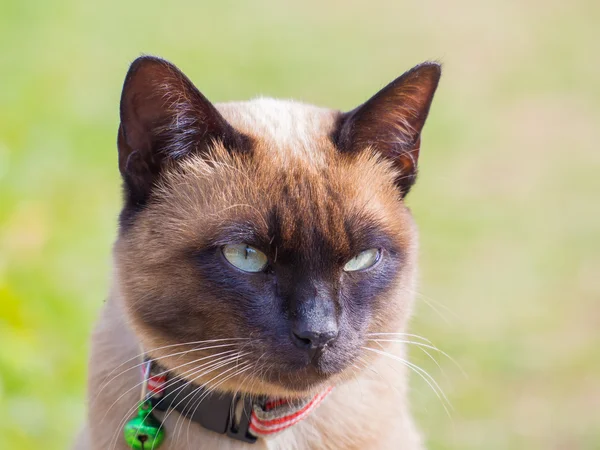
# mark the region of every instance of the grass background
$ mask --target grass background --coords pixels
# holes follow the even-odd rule
[[[109,286],[111,244],[114,240],[120,196],[115,144],[120,88],[129,63],[142,52],[160,55],[178,64],[211,100],[223,101],[263,95],[289,97],[343,109],[353,108],[403,71],[426,59],[441,59],[445,71],[424,135],[420,181],[408,199],[422,230],[422,276],[418,310],[412,327],[457,359],[467,373],[467,379],[448,361],[440,358],[441,369],[416,352],[412,357],[439,381],[454,407],[450,419],[431,390],[416,378],[412,386],[413,407],[431,449],[600,449],[600,151],[597,140],[600,123],[600,3],[594,0],[474,1],[369,2],[183,1],[32,1],[0,0],[0,449],[66,449],[83,418],[88,333]]]

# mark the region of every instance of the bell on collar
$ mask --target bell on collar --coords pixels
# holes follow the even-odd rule
[[[126,444],[131,448],[137,450],[154,450],[159,448],[163,441],[165,433],[163,428],[161,422],[154,417],[151,412],[152,408],[150,401],[146,400],[141,403],[139,407],[137,416],[126,423],[124,427],[124,436]]]

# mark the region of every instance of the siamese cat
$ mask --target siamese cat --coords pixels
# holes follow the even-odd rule
[[[123,85],[118,136],[118,164],[123,182],[124,201],[114,253],[114,282],[92,337],[86,424],[76,443],[76,449],[102,450],[136,448],[169,450],[200,449],[265,449],[280,450],[335,449],[422,450],[423,443],[411,417],[407,398],[406,327],[411,313],[417,270],[418,231],[404,200],[415,181],[423,127],[441,74],[441,65],[428,61],[409,70],[352,111],[342,112],[291,101],[260,98],[244,102],[212,104],[177,67],[160,58],[145,56],[133,61]],[[123,429],[146,401],[152,408],[149,418],[162,440],[154,442],[141,427],[134,430],[134,443],[126,442]],[[171,399],[161,407],[153,398],[167,395]]]

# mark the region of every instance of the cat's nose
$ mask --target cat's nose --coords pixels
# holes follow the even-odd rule
[[[326,326],[318,329],[312,329],[305,321],[301,321],[295,323],[292,329],[292,340],[298,348],[305,349],[312,353],[324,348],[327,345],[331,343],[338,337],[339,331],[336,324],[332,321],[327,321]]]
[[[327,345],[332,343],[338,336],[339,330],[335,297],[328,291],[327,286],[317,285],[312,282],[298,287],[291,301],[291,324],[290,337],[295,346],[308,352],[311,360]]]

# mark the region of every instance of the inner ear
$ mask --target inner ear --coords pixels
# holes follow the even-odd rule
[[[386,86],[365,103],[353,110],[341,115],[338,126],[334,132],[333,138],[340,151],[349,153],[363,151],[369,148],[378,152],[393,163],[397,171],[396,183],[404,197],[415,182],[417,171],[417,163],[420,149],[421,135],[441,74],[441,65],[433,62],[427,62],[413,68]]]
[[[222,116],[212,104],[177,67],[167,61],[154,57],[145,56],[137,59],[132,63],[125,80],[122,93],[120,108],[121,121],[118,134],[119,168],[124,180],[127,206],[141,206],[146,202],[152,188],[165,165],[188,155],[206,152],[212,143],[220,140],[229,150],[241,150],[247,147],[247,139],[235,130]]]

